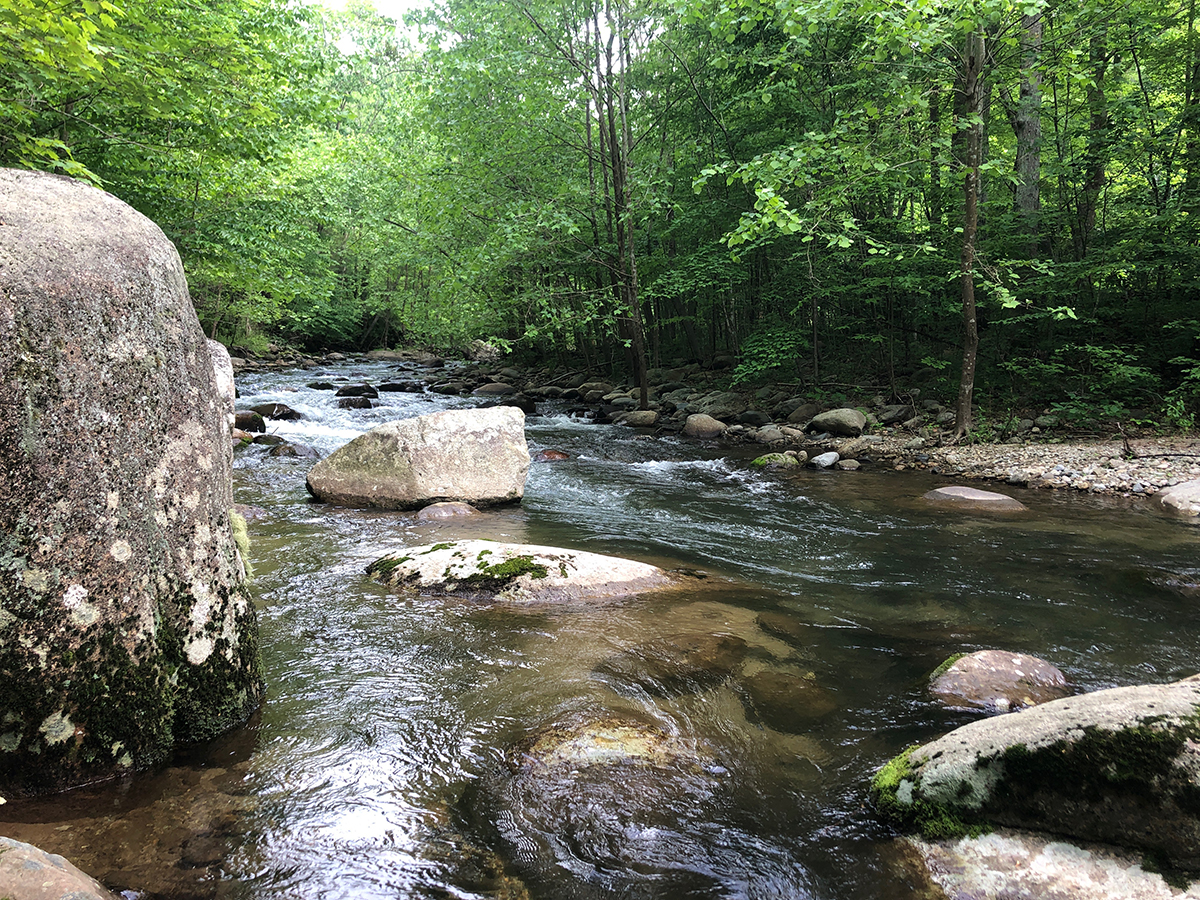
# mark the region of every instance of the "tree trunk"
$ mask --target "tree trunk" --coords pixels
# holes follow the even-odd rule
[[[1039,255],[1040,185],[1040,158],[1042,138],[1041,116],[1042,94],[1042,74],[1039,67],[1043,36],[1043,20],[1040,14],[1022,17],[1022,48],[1021,77],[1018,102],[1012,116],[1012,125],[1016,139],[1016,160],[1015,165],[1017,181],[1014,200],[1016,211],[1024,225],[1029,256],[1034,259]]]
[[[975,244],[978,225],[979,176],[982,152],[983,71],[985,64],[985,38],[980,31],[967,37],[963,61],[960,107],[965,115],[967,124],[964,135],[964,198],[963,239],[960,264],[960,279],[964,334],[961,379],[956,405],[955,440],[962,439],[972,428],[972,403],[978,345],[978,336],[974,281]]]

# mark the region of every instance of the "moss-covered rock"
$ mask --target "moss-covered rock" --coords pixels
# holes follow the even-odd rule
[[[873,781],[872,794],[879,813],[897,825],[935,838],[991,825],[1031,828],[1148,851],[1185,870],[1200,870],[1200,677],[1171,684],[1118,688],[1049,702],[1020,713],[971,723],[930,744],[908,750],[882,768]]]
[[[678,580],[657,567],[634,561],[585,552],[548,547],[475,540],[448,542],[408,549],[380,557],[366,568],[373,579],[388,585],[421,592],[486,598],[512,602],[549,602],[620,597],[668,587]]]

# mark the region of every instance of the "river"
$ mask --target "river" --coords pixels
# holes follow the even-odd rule
[[[849,900],[916,896],[890,862],[891,831],[875,821],[866,798],[871,774],[893,754],[975,718],[935,707],[924,688],[929,672],[951,653],[995,647],[1037,655],[1057,665],[1080,690],[1177,679],[1200,671],[1200,530],[1156,514],[1149,502],[1011,489],[1031,512],[995,518],[927,508],[919,496],[947,480],[910,472],[759,471],[748,466],[752,453],[580,422],[548,404],[526,423],[530,449],[562,449],[570,459],[532,465],[523,504],[467,519],[422,524],[411,514],[337,508],[310,501],[303,483],[310,461],[271,457],[261,445],[237,452],[234,491],[249,515],[267,689],[264,708],[243,730],[180,757],[168,770],[55,797],[0,806],[3,833],[66,855],[91,874],[150,898],[318,898],[519,897],[526,886],[534,897],[786,897]],[[536,810],[506,808],[488,788],[510,750],[547,723],[599,711],[637,717],[707,747],[712,784],[650,827],[629,810],[630,846],[658,848],[626,867],[584,866],[565,843],[553,865],[521,860],[521,841],[553,842]],[[684,593],[564,609],[516,610],[479,603],[400,596],[369,581],[363,569],[384,551],[464,537],[546,544],[624,556],[705,575]],[[272,422],[270,431],[328,453],[374,424],[474,402],[432,394],[383,394],[373,410],[338,410],[332,392],[305,387],[316,379],[379,382],[399,375],[385,363],[242,376],[240,406],[283,401],[305,415],[299,422]],[[628,690],[602,675],[613,661],[686,634],[736,634],[747,646],[732,675],[665,690]],[[747,703],[749,686],[766,672],[804,679],[819,689],[823,708],[800,716]]]

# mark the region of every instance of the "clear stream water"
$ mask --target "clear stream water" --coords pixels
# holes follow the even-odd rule
[[[523,880],[534,897],[901,898],[916,895],[890,861],[891,832],[873,819],[866,793],[873,770],[910,743],[928,740],[974,717],[937,709],[925,694],[925,676],[950,653],[993,647],[1035,654],[1057,665],[1080,690],[1177,679],[1200,671],[1200,530],[1158,515],[1148,502],[1012,490],[1031,512],[1003,519],[929,510],[918,497],[946,480],[907,472],[752,471],[748,454],[573,420],[550,408],[526,422],[530,448],[566,450],[571,459],[531,466],[524,503],[459,522],[419,523],[414,515],[338,508],[310,502],[303,484],[309,461],[271,457],[259,445],[239,452],[235,465],[236,499],[248,506],[268,694],[262,710],[245,729],[181,757],[165,771],[55,797],[0,806],[0,832],[63,854],[107,883],[154,898],[371,898],[519,896]],[[555,865],[522,862],[522,811],[482,797],[510,750],[547,723],[603,711],[636,717],[707,747],[706,787],[646,826],[631,795],[624,836],[645,855],[608,872],[573,864],[569,842]],[[464,537],[536,543],[621,555],[708,575],[683,593],[582,607],[530,610],[398,595],[369,581],[363,568],[385,551]],[[473,402],[439,395],[383,394],[374,410],[337,410],[332,392],[305,388],[313,380],[379,383],[406,375],[377,364],[242,377],[240,407],[279,400],[304,413],[303,421],[271,423],[271,431],[327,453],[377,423]],[[696,634],[736,634],[748,646],[733,675],[675,691],[615,690],[596,667],[663,639]],[[764,671],[799,676],[817,684],[833,711],[810,720],[759,714],[745,703],[745,684]]]

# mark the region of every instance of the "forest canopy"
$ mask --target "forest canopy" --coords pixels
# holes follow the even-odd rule
[[[1200,49],[1195,2],[982,0],[442,0],[398,23],[357,0],[341,11],[281,0],[0,0],[0,165],[58,171],[103,187],[156,221],[181,251],[197,311],[207,334],[248,353],[278,342],[313,350],[413,346],[448,350],[485,337],[520,357],[629,371],[733,357],[735,382],[784,381],[818,394],[844,382],[959,396],[959,431],[970,429],[972,390],[1007,406],[1100,407],[1187,423],[1200,409]]]

